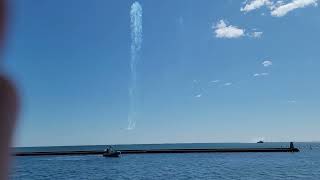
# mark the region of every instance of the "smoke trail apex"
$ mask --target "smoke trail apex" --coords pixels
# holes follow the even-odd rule
[[[128,130],[131,130],[135,128],[137,115],[137,103],[138,99],[137,78],[137,64],[140,58],[140,56],[139,58],[142,42],[142,8],[139,2],[135,1],[131,6],[130,15],[131,25],[130,23],[131,33],[131,58],[130,63],[131,77],[129,91],[129,96],[130,100],[128,118]]]

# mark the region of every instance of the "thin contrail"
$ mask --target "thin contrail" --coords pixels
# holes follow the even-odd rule
[[[128,118],[128,128],[126,129],[130,130],[134,129],[136,124],[137,110],[138,93],[137,84],[137,64],[140,58],[140,53],[142,41],[142,8],[140,4],[136,0],[131,6],[130,14],[131,20],[131,58],[130,63],[131,77],[129,89],[129,96],[130,100]]]

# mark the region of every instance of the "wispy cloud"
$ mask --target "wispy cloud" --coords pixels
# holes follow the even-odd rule
[[[229,39],[233,38],[237,38],[241,37],[245,35],[245,30],[237,27],[238,26],[228,25],[224,20],[220,20],[217,24],[213,26],[214,31],[217,38],[229,38]]]
[[[268,73],[265,72],[261,73],[256,73],[252,75],[255,77],[264,76],[268,76],[270,74]]]
[[[289,3],[285,4],[284,5],[282,1],[278,1],[276,5],[273,7],[272,8],[271,15],[275,17],[280,17],[284,16],[291,11],[292,11],[299,8],[303,8],[309,6],[317,6],[318,4],[317,5],[318,0],[294,0]]]
[[[245,12],[249,12],[262,7],[265,6],[270,6],[274,3],[272,1],[268,0],[253,0],[249,1],[250,2],[246,1],[244,2],[245,6],[240,9],[240,11]]]
[[[194,97],[198,98],[202,97],[202,94],[198,94]]]
[[[245,7],[241,7],[240,10],[241,11],[245,13],[258,9],[262,7],[266,6],[270,11],[271,16],[277,17],[281,17],[284,16],[291,11],[292,11],[299,8],[304,8],[308,6],[312,6],[316,7],[318,4],[318,0],[291,0],[290,2],[286,3],[282,0],[275,1],[273,0],[247,0],[243,3]]]
[[[131,57],[130,62],[131,78],[129,88],[129,102],[128,123],[128,130],[134,129],[136,124],[137,114],[138,114],[137,110],[138,99],[139,101],[138,94],[138,88],[137,79],[138,77],[137,66],[140,59],[139,56],[141,51],[142,41],[142,37],[143,33],[142,28],[142,6],[138,3],[140,2],[134,2],[131,6],[130,14],[131,36]]]
[[[272,65],[273,64],[272,61],[266,60],[267,61],[263,61],[262,64],[264,67],[268,67]]]
[[[298,102],[295,100],[288,100],[287,102],[292,104]]]
[[[254,31],[248,31],[246,34],[246,30],[244,28],[240,28],[236,26],[232,25],[228,25],[228,23],[223,20],[220,20],[220,21],[211,27],[214,29],[215,37],[220,38],[226,38],[228,39],[244,37],[244,36],[254,38],[259,38],[262,36],[263,32],[259,31],[255,31],[257,29],[253,29]]]
[[[184,23],[184,18],[182,16],[178,18],[178,23],[181,25],[185,24]]]
[[[220,80],[212,80],[211,83],[216,83],[220,82]]]
[[[224,86],[229,86],[233,84],[230,82],[226,82],[228,83],[224,83]]]
[[[251,37],[258,38],[260,38],[262,36],[263,32],[257,32],[259,31],[251,33]]]

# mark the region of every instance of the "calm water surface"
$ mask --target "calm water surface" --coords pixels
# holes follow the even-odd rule
[[[206,153],[184,154],[154,154],[124,155],[120,158],[104,158],[100,156],[56,156],[34,157],[16,157],[14,166],[11,175],[11,179],[28,179],[32,180],[53,179],[320,179],[320,144],[316,143],[297,143],[296,146],[302,151],[298,153]],[[179,146],[199,147],[212,146],[217,146],[217,144],[183,144]],[[103,148],[100,146],[88,146],[80,148],[90,148],[88,149]],[[165,148],[167,146],[178,146],[176,145],[157,145]],[[226,146],[235,146],[235,144],[223,144]],[[121,146],[122,149],[129,148]],[[140,144],[139,148],[143,147]]]

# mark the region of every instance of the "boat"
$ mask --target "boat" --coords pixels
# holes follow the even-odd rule
[[[121,151],[118,151],[114,150],[111,146],[109,147],[108,147],[104,150],[103,157],[120,157],[121,155]]]
[[[106,153],[107,152],[103,153],[103,157],[120,157],[121,156],[121,152],[119,151],[114,151],[116,152]]]
[[[256,143],[265,143],[261,140]]]

